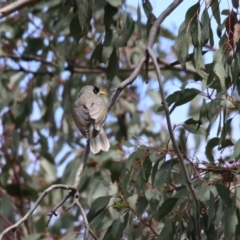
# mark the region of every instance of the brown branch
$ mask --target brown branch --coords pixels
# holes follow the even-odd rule
[[[122,90],[128,86],[128,85],[132,84],[140,72],[144,63],[146,59],[146,58],[145,54],[139,61],[135,68],[130,76],[119,85],[118,88],[115,89],[109,100],[108,107],[108,111],[109,111],[115,102]],[[184,0],[174,0],[160,15],[154,23],[150,30],[147,46],[148,47],[152,48],[156,36],[157,30],[160,25],[169,14]]]
[[[149,37],[147,44],[147,48],[151,48],[153,47],[156,35],[158,29],[161,24],[170,13],[178,7],[178,5],[180,5],[183,0],[174,0],[160,15],[154,23],[150,30]]]
[[[46,224],[46,226],[47,228],[49,224],[51,220],[51,218],[54,216],[52,215],[57,216],[57,212],[56,214],[57,209],[65,203],[73,194],[73,192],[71,191],[55,206],[50,212],[51,213],[48,213],[49,218]]]
[[[147,48],[147,50],[154,63],[157,75],[158,83],[159,81],[160,92],[162,100],[162,103],[164,107],[167,123],[168,129],[173,146],[176,152],[183,170],[186,181],[186,183],[192,195],[194,204],[195,206],[195,215],[196,213],[195,220],[195,226],[197,234],[198,239],[201,240],[201,236],[200,215],[200,205],[194,187],[192,183],[186,167],[181,153],[176,142],[173,131],[170,117],[170,113],[169,110],[164,91],[164,87],[163,82],[156,58],[153,53],[152,49],[151,48]]]
[[[42,63],[43,64],[49,65],[53,67],[57,67],[57,63],[52,61],[48,61],[42,58],[35,56],[31,55],[27,55],[17,56],[13,54],[1,54],[0,58],[10,58],[15,60],[32,61],[37,61]],[[106,67],[100,67],[100,66],[92,68],[87,66],[77,65],[70,67],[65,67],[64,70],[68,70],[74,72],[72,73],[89,74],[87,73],[94,74],[92,73],[99,74],[106,74]],[[162,59],[159,59],[159,61],[161,70],[183,71],[188,74],[196,74],[196,70],[190,69],[183,70],[181,66],[171,66],[171,64],[166,61]],[[25,69],[20,68],[18,69],[12,69],[8,68],[3,70],[3,71],[8,72],[12,71],[17,72],[21,71],[23,72],[30,73],[38,75],[49,75],[51,76],[55,74],[53,72],[45,71],[32,71]],[[121,68],[120,67],[119,72],[131,72],[138,66],[131,66],[133,67],[129,67]],[[152,62],[149,62],[150,66],[148,70],[149,71],[155,71],[155,67],[151,66]],[[139,72],[143,72],[142,68]]]
[[[88,239],[88,233],[90,233],[92,237],[96,240],[98,240],[98,239],[94,233],[89,226],[89,224],[85,213],[84,210],[79,201],[76,201],[76,204],[80,210],[82,214],[86,227],[87,228],[85,234],[84,239]]]
[[[13,225],[5,229],[0,235],[0,240],[2,240],[4,235],[9,232],[12,231],[12,232],[16,231],[19,226],[28,219],[30,215],[34,212],[40,203],[45,197],[48,194],[53,190],[56,189],[62,189],[69,190],[75,193],[77,191],[73,186],[69,185],[59,184],[55,184],[46,189],[39,197],[31,209],[26,213],[24,217],[23,217],[17,222]]]
[[[90,151],[90,142],[88,139],[87,142],[82,158],[82,160],[77,171],[75,176],[74,185],[76,189],[79,187],[81,175],[86,165]]]
[[[35,4],[41,1],[42,0],[19,0],[17,1],[12,3],[0,9],[0,19],[8,15],[25,7],[28,6]]]

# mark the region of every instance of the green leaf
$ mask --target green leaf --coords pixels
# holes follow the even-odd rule
[[[166,99],[168,106],[169,106],[174,103],[176,99],[179,95],[179,93],[182,91],[175,91],[175,92],[169,95]],[[164,111],[164,107],[162,106],[158,108],[157,112],[159,112]]]
[[[37,240],[42,239],[43,234],[39,233],[35,234],[32,234],[24,238],[23,240]]]
[[[130,191],[130,186],[131,172],[129,171],[124,177],[122,185],[123,193],[125,197],[126,198],[130,197],[132,194]]]
[[[209,207],[208,210],[208,230],[215,216],[215,198],[212,192],[210,191]]]
[[[182,91],[178,91],[179,94],[177,96],[175,100],[175,102],[173,106],[170,111],[170,113],[172,113],[174,109],[178,106],[182,105],[188,102],[189,102],[197,96],[201,91],[197,90],[199,89],[191,88],[187,88]]]
[[[124,13],[121,13],[119,18],[117,20],[117,27],[118,37],[116,41],[116,47],[123,47],[127,45],[127,43],[131,36],[134,30],[135,25],[134,21],[131,16],[130,14],[126,13],[122,12]]]
[[[90,222],[106,208],[110,200],[111,196],[107,196],[103,197],[100,197],[95,200],[90,208],[89,213],[88,211],[87,218],[89,222]]]
[[[159,221],[167,215],[174,207],[179,198],[169,197],[171,198],[167,198],[160,207],[158,211],[154,216],[155,220],[156,218],[158,222]]]
[[[218,62],[214,64],[214,71],[215,73],[218,77],[220,81],[221,85],[221,86],[224,92],[226,90],[225,79],[225,70],[222,63],[218,63]]]
[[[76,42],[78,42],[80,40],[82,31],[82,28],[80,24],[79,18],[76,16],[75,15],[71,22],[69,28],[70,28],[70,32]]]
[[[24,53],[27,54],[36,54],[38,50],[39,51],[44,45],[44,39],[42,38],[34,38],[30,37],[32,38],[27,38],[27,47],[25,49]]]
[[[90,63],[91,68],[92,66],[96,66],[97,64],[102,62],[102,58],[103,44],[101,43],[99,43],[94,50],[91,56]]]
[[[137,210],[138,215],[141,216],[145,211],[147,207],[149,202],[145,196],[140,196],[137,200],[136,208]]]
[[[232,206],[232,199],[230,197],[230,193],[229,189],[225,186],[221,184],[216,184],[216,188],[220,197],[223,201],[227,207],[231,208]]]
[[[212,1],[211,2],[211,7],[213,15],[218,25],[220,25],[220,17],[219,2],[216,0]]]
[[[11,183],[4,186],[4,188],[9,195],[16,197],[31,197],[35,198],[37,195],[38,194],[36,189],[32,188],[30,185],[24,184]]]
[[[236,227],[238,223],[238,218],[237,220],[236,212],[235,208],[230,209],[230,210],[226,208],[224,212],[224,217],[223,215],[222,223],[224,227],[224,234],[226,239],[236,239],[235,237]]]
[[[201,18],[202,27],[201,38],[201,46],[204,46],[208,42],[210,35],[210,20],[207,8],[206,7],[203,11]]]
[[[152,163],[149,157],[145,158],[141,167],[141,171],[143,176],[143,179],[146,181],[144,182],[148,182],[148,178],[149,179],[152,167]]]
[[[198,1],[197,3],[190,7],[187,11],[185,17],[185,24],[188,25],[192,24],[193,21],[197,19],[198,14],[200,10],[200,4]]]
[[[183,123],[183,125],[181,126],[183,126],[185,130],[189,131],[190,133],[197,134],[201,135],[206,136],[206,130],[205,128],[201,126],[197,126],[192,124]]]
[[[183,31],[179,33],[175,41],[175,47],[178,58],[178,60],[180,63],[183,69],[186,69],[186,63],[188,55],[189,43],[189,37],[185,29]]]
[[[124,216],[122,215],[117,219],[113,221],[111,232],[112,237],[114,237],[111,239],[121,239],[123,235],[123,232],[126,227],[128,223],[129,214],[129,210]]]
[[[232,4],[234,8],[238,9],[239,7],[239,0],[232,0]]]
[[[135,161],[144,157],[145,151],[141,150],[140,150],[133,152],[129,157],[126,164],[126,169],[130,171],[132,166],[134,162]]]
[[[117,8],[113,6],[108,3],[106,3],[106,5],[104,7],[104,25],[106,30],[106,34],[108,34],[109,29],[111,32],[111,28],[113,23],[113,16],[118,12],[118,8]]]
[[[232,156],[231,155],[231,159],[236,159],[237,160],[240,156],[240,139],[235,143],[234,148],[234,152]]]
[[[210,163],[214,164],[214,158],[212,152],[213,148],[217,146],[219,143],[219,141],[220,139],[216,137],[211,139],[210,139],[207,144],[205,150],[205,154],[208,159]]]
[[[157,239],[158,240],[162,240],[175,239],[173,238],[174,236],[174,231],[175,227],[172,221],[174,220],[168,220],[164,225],[164,226],[161,231]]]
[[[138,34],[138,39],[141,40],[141,25],[142,27],[141,20],[141,11],[139,3],[138,2],[137,13],[137,20]]]
[[[121,174],[124,168],[124,166],[122,162],[113,162],[110,169],[111,173],[111,179],[113,184],[116,181],[118,181]]]
[[[128,141],[124,141],[123,144],[125,146],[129,148],[134,147],[134,143],[133,145],[132,143]]]
[[[149,18],[150,14],[150,12],[151,14],[153,9],[151,4],[149,0],[144,0],[146,1],[142,1],[143,5],[144,12],[147,18]]]
[[[202,51],[200,46],[196,48],[194,48],[193,57],[193,58],[192,62],[197,72],[203,79],[207,79],[207,73],[203,70],[205,70],[205,66],[203,60]]]
[[[106,71],[108,81],[109,79],[111,82],[117,73],[119,68],[118,61],[119,61],[118,56],[117,49],[118,48],[114,47],[109,59],[108,65]]]

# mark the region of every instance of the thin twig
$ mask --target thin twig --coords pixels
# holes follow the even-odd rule
[[[76,202],[76,204],[80,210],[82,214],[85,224],[86,228],[87,228],[85,232],[85,238],[83,239],[87,239],[88,237],[88,233],[90,233],[92,237],[96,240],[98,240],[98,239],[93,231],[90,229],[88,221],[86,215],[82,206],[80,203],[81,202]]]
[[[42,0],[19,0],[17,1],[12,3],[0,9],[0,19],[10,14],[23,8],[24,7],[32,5],[37,3],[41,1]]]
[[[160,70],[156,59],[151,48],[147,48],[149,54],[152,59],[156,69],[157,77],[159,84],[161,97],[162,99],[162,103],[164,107],[167,123],[168,129],[173,146],[176,152],[183,170],[187,185],[192,195],[195,208],[196,215],[195,218],[195,224],[197,235],[199,240],[201,240],[201,236],[200,217],[200,205],[194,188],[190,178],[181,153],[177,145],[172,128],[169,110],[164,91],[163,81],[162,79]]]
[[[36,209],[40,203],[45,197],[48,194],[53,190],[56,189],[62,189],[69,190],[73,192],[76,192],[76,188],[74,186],[61,184],[55,184],[46,189],[39,197],[31,209],[26,213],[24,217],[23,217],[17,222],[13,225],[5,229],[0,235],[0,240],[2,240],[4,235],[9,232],[12,231],[12,232],[16,231],[16,230],[22,223],[26,221],[29,217]]]
[[[82,158],[82,159],[80,163],[79,167],[76,173],[75,178],[74,185],[76,189],[78,189],[80,182],[81,175],[86,165],[90,151],[90,142],[88,139],[87,142]]]
[[[152,26],[149,34],[149,38],[147,44],[147,48],[152,48],[155,40],[156,34],[158,29],[161,24],[170,13],[178,7],[178,5],[180,5],[183,0],[174,0],[160,15],[157,19]]]
[[[46,226],[47,228],[49,224],[51,220],[51,218],[54,216],[52,215],[57,216],[57,212],[56,214],[57,209],[61,206],[73,195],[72,191],[70,191],[55,207],[49,212],[51,213],[48,213],[49,218],[46,224]]]
[[[128,86],[128,85],[133,83],[133,82],[136,78],[140,72],[144,63],[146,60],[146,56],[144,53],[144,55],[139,61],[131,75],[119,85],[119,87],[115,89],[112,95],[109,100],[108,106],[108,110],[109,112],[111,108],[115,102],[122,90]],[[150,30],[149,36],[147,44],[147,48],[152,48],[153,46],[157,31],[157,30],[160,25],[169,14],[184,0],[174,0],[160,15],[154,23]]]
[[[68,66],[63,69],[66,71],[70,71],[70,69],[73,73],[88,74],[106,74],[106,67],[98,66],[93,68],[91,67],[76,64],[70,67]],[[53,61],[48,61],[43,58],[37,57],[38,56],[27,55],[17,56],[13,54],[1,54],[0,58],[9,58],[15,60],[21,60],[29,62],[30,61],[36,61],[48,65],[52,67],[57,67],[58,65]],[[159,59],[159,61],[161,70],[184,71],[184,73],[191,74],[196,74],[196,71],[193,69],[189,69],[183,70],[181,66],[171,66],[171,64],[166,61],[162,59]],[[20,69],[6,68],[4,66],[2,71],[7,72],[20,72],[31,73],[35,75],[50,75],[50,76],[54,75],[54,72],[44,71],[32,71],[27,69],[19,68]],[[128,67],[123,67],[119,69],[119,72],[124,72],[128,73],[133,71],[137,66],[138,65],[134,66]],[[148,70],[149,72],[154,71],[155,71],[155,67],[150,65],[153,63],[150,60]],[[140,70],[139,74],[142,71],[144,75],[144,70],[140,69]]]

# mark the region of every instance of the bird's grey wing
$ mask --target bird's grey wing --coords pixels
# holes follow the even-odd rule
[[[85,137],[89,138],[89,132],[88,127],[91,121],[91,117],[90,117],[88,108],[82,105],[79,106],[75,105],[73,109],[73,117],[76,124],[80,131]]]
[[[94,120],[94,128],[98,131],[100,131],[105,122],[107,115],[107,108],[105,103],[101,98],[97,100],[99,101],[92,102],[88,104],[87,103],[87,107],[89,111],[90,118]]]

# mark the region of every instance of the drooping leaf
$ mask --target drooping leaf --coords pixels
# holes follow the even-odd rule
[[[75,15],[71,22],[69,28],[70,28],[70,32],[76,42],[78,42],[81,37],[82,29],[82,28],[80,24],[79,18],[76,16]]]
[[[129,214],[129,210],[124,216],[121,215],[118,219],[114,220],[114,221],[112,225],[112,229],[111,234],[113,238],[111,239],[118,239],[122,238],[124,229],[125,229],[128,223]]]
[[[154,216],[158,221],[162,219],[164,217],[173,209],[175,205],[178,200],[178,198],[177,198],[171,197],[173,198],[169,198],[165,200],[158,210],[158,211]]]
[[[170,111],[170,113],[172,113],[174,109],[178,106],[180,106],[190,101],[196,97],[200,92],[198,89],[192,88],[187,88],[182,91],[178,91],[178,94],[175,100],[175,102]]]
[[[91,56],[90,62],[90,66],[95,66],[98,64],[96,63],[100,63],[102,62],[102,58],[103,44],[101,43],[99,43],[94,50]]]
[[[211,7],[213,14],[214,17],[218,25],[220,25],[220,14],[219,5],[218,1],[214,0],[215,1],[211,1]]]
[[[216,188],[218,192],[219,195],[227,207],[230,208],[232,207],[232,200],[230,196],[230,192],[228,188],[225,186],[221,184],[216,184]]]
[[[212,152],[213,148],[217,146],[219,143],[219,138],[215,137],[215,138],[210,139],[207,144],[205,150],[205,154],[208,159],[210,163],[214,164],[214,158]]]
[[[109,59],[108,64],[106,71],[107,77],[108,80],[112,81],[114,77],[117,73],[119,68],[118,59],[118,54],[117,49],[118,48],[114,47]]]
[[[235,143],[234,148],[234,152],[232,156],[231,155],[231,159],[238,159],[240,156],[240,139]]]
[[[119,18],[118,18],[116,22],[117,22],[117,27],[118,37],[116,41],[116,47],[123,47],[127,45],[127,43],[131,36],[134,30],[135,25],[134,21],[131,16],[130,14],[126,13],[121,13]]]
[[[90,222],[106,208],[110,200],[111,196],[107,196],[103,197],[100,197],[95,200],[90,208],[89,213],[88,211],[87,218],[89,222]]]
[[[210,190],[209,208],[208,211],[208,228],[209,228],[214,218],[216,213],[215,212],[215,199],[213,194]]]

